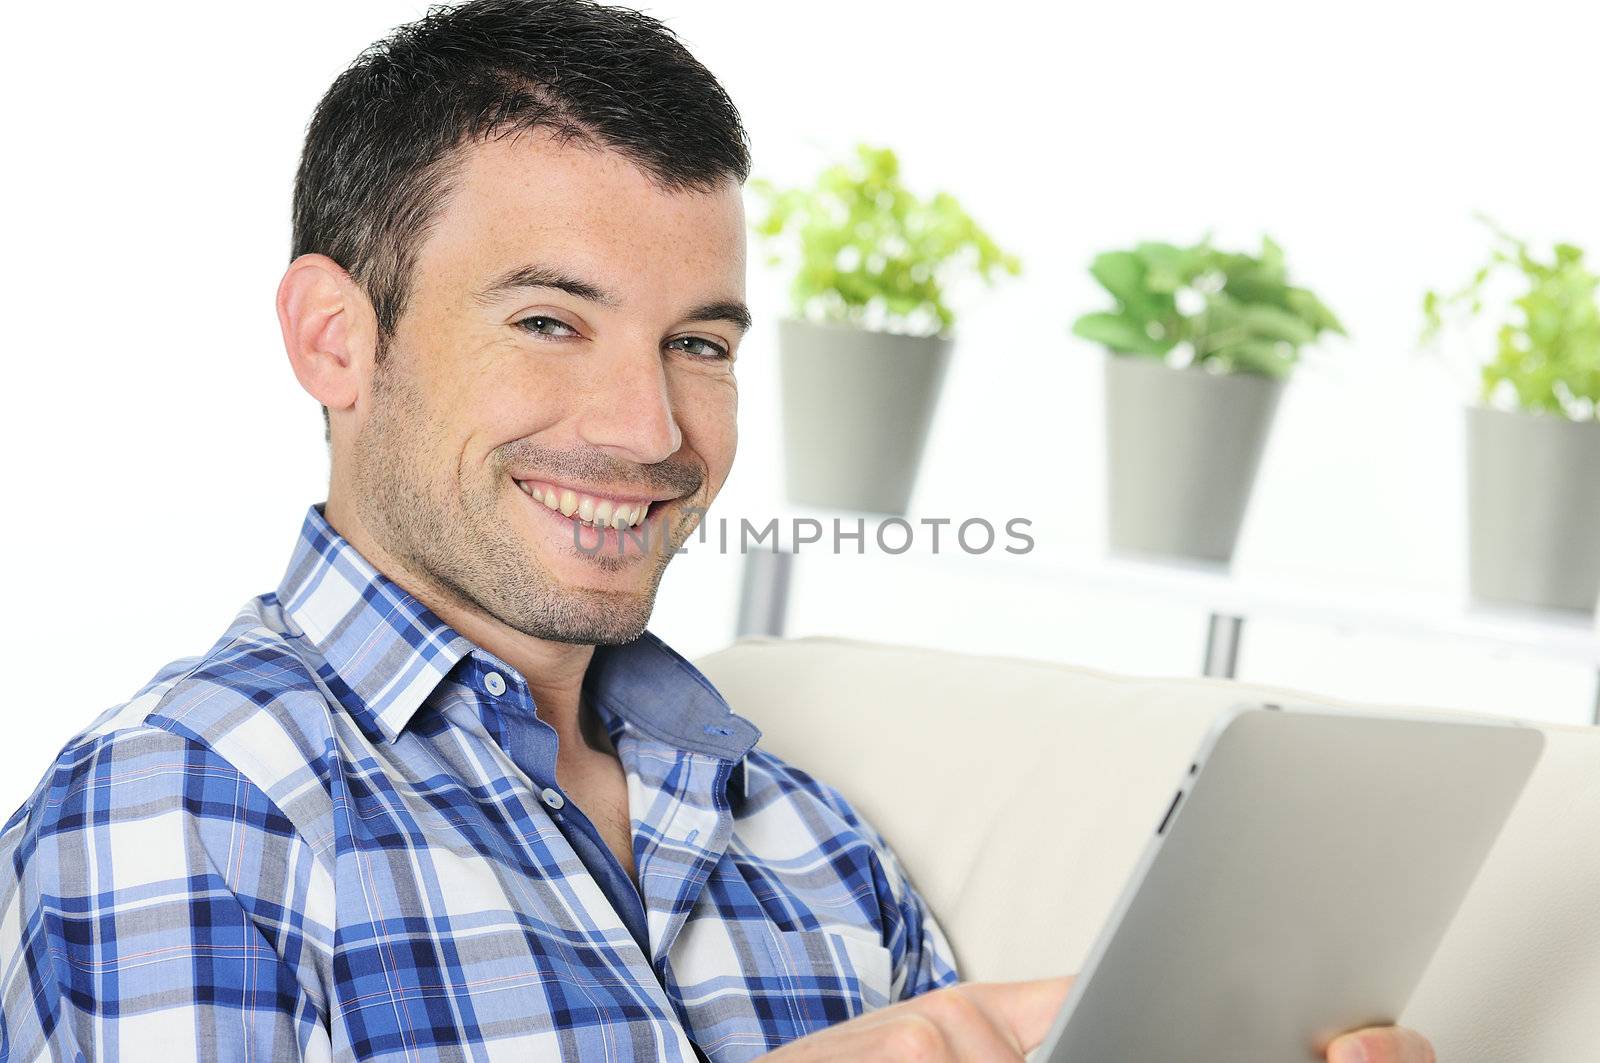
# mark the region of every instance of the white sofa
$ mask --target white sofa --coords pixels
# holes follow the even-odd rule
[[[1221,680],[1130,678],[1055,664],[823,638],[786,640],[753,638],[697,661],[737,711],[764,730],[763,745],[839,788],[889,839],[950,937],[965,977],[979,981],[1075,972],[1165,807],[1213,713],[1254,694],[1333,703],[1316,695]],[[1594,1063],[1600,1059],[1600,730],[1550,726],[1543,760],[1401,1021],[1432,1035],[1443,1063]]]

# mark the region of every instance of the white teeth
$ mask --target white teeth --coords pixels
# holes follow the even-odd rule
[[[645,502],[634,504],[620,503],[613,500],[581,495],[573,490],[518,481],[518,486],[536,501],[541,502],[548,508],[587,525],[602,529],[621,529],[642,524],[647,517],[651,503]]]

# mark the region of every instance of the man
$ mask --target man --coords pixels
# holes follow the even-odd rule
[[[294,252],[276,301],[294,374],[324,408],[333,460],[328,500],[310,507],[279,587],[249,601],[207,654],[174,661],[71,739],[0,835],[0,1059],[366,1059],[1017,1059],[1044,1035],[1068,980],[959,986],[948,942],[886,844],[837,792],[756,747],[757,735],[688,663],[645,631],[660,574],[725,480],[736,450],[734,361],[744,333],[746,137],[727,95],[662,25],[635,12],[569,0],[479,0],[402,27],[335,80],[311,122],[294,192]],[[1330,1059],[1423,1061],[1431,1053],[1414,1033],[1380,1028],[1335,1043]]]

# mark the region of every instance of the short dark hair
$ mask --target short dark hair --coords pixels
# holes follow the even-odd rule
[[[294,185],[291,260],[307,253],[324,253],[349,272],[373,302],[379,333],[379,357],[404,312],[416,253],[458,173],[462,148],[480,140],[536,128],[548,130],[560,141],[619,151],[667,190],[708,192],[730,177],[743,184],[751,170],[749,138],[732,101],[715,77],[688,52],[668,26],[636,10],[581,0],[470,0],[456,6],[436,5],[363,51],[322,96],[309,125]]]

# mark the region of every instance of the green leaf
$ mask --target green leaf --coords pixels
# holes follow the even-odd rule
[[[1228,347],[1226,360],[1232,371],[1253,373],[1278,378],[1290,375],[1295,363],[1295,357],[1286,344],[1263,341],[1249,341]]]
[[[1146,293],[1144,282],[1147,267],[1136,253],[1125,251],[1111,251],[1096,256],[1090,267],[1090,273],[1109,292],[1124,304],[1140,303]]]
[[[1425,296],[1423,338],[1428,341],[1444,327],[1446,309],[1465,308],[1461,316],[1469,318],[1485,312],[1485,280],[1494,273],[1514,273],[1523,284],[1521,293],[1497,306],[1497,347],[1494,356],[1482,366],[1482,396],[1486,401],[1501,393],[1511,394],[1522,409],[1585,419],[1600,419],[1600,277],[1584,265],[1582,248],[1570,243],[1554,243],[1549,260],[1541,257],[1532,247],[1480,215],[1478,219],[1490,228],[1494,241],[1487,264],[1479,269],[1462,289],[1447,296]]]
[[[1073,325],[1073,333],[1118,353],[1163,355],[1175,345],[1175,340],[1154,338],[1149,335],[1141,322],[1120,315],[1108,313],[1089,313],[1078,318]]]
[[[1243,312],[1245,326],[1256,336],[1269,341],[1285,341],[1297,346],[1311,343],[1316,337],[1316,328],[1294,313],[1269,305],[1247,306]]]
[[[1168,243],[1146,241],[1136,245],[1134,252],[1145,265],[1145,286],[1148,291],[1170,295],[1191,282],[1203,264],[1203,257],[1194,250],[1181,248]]]
[[[960,206],[954,197],[941,190],[925,201],[902,186],[896,153],[885,147],[857,143],[850,159],[825,167],[810,188],[778,190],[763,178],[749,183],[768,202],[768,209],[751,227],[793,271],[790,293],[795,315],[805,318],[909,332],[934,333],[950,329],[955,315],[944,299],[945,286],[964,273],[991,286],[1000,274],[1020,275],[1021,259],[1001,249]]]
[[[1344,336],[1347,332],[1341,322],[1316,295],[1304,288],[1290,287],[1285,290],[1285,304],[1287,308],[1316,329],[1330,331]]]
[[[1130,250],[1111,250],[1096,257],[1090,271],[1119,304],[1113,312],[1085,314],[1074,324],[1074,333],[1112,348],[1137,353],[1164,353],[1185,340],[1193,346],[1196,360],[1225,370],[1281,376],[1293,370],[1301,349],[1325,332],[1344,333],[1342,323],[1310,290],[1289,284],[1283,249],[1269,237],[1263,237],[1259,255],[1217,249],[1208,235],[1189,247],[1153,241],[1140,242]],[[1182,294],[1185,313],[1179,312],[1178,295]]]

